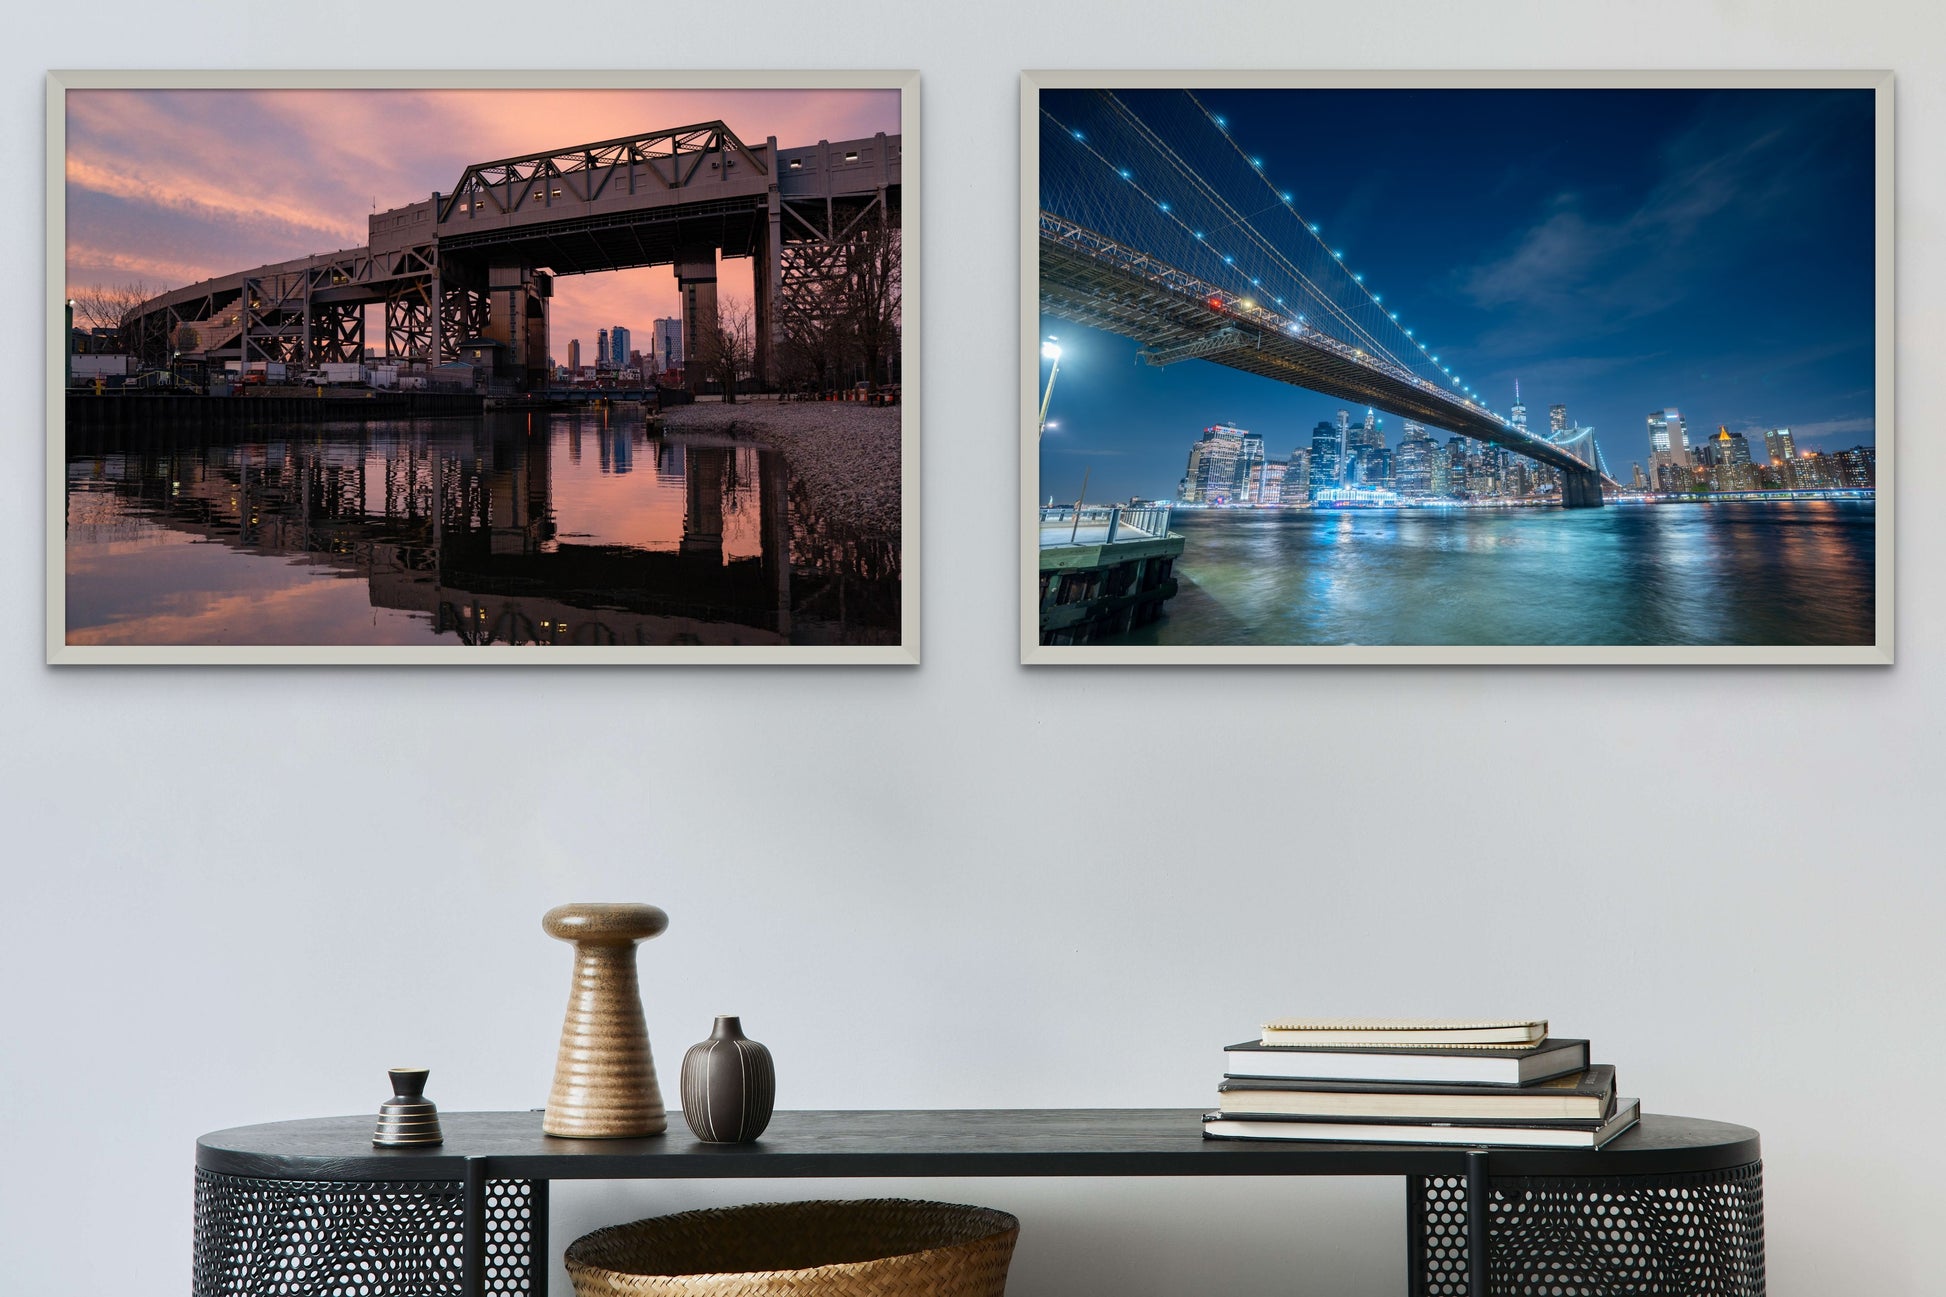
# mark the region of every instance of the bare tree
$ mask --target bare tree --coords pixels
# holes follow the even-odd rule
[[[734,403],[740,376],[749,370],[753,362],[755,331],[751,303],[731,297],[720,302],[713,323],[700,323],[691,344],[693,361],[706,379],[712,379],[720,384],[725,403]]]
[[[887,380],[887,362],[900,337],[902,299],[902,240],[900,228],[888,221],[881,210],[878,220],[855,231],[848,247],[846,293],[850,326],[869,387],[875,389]]]
[[[87,330],[115,330],[120,343],[126,347],[129,341],[123,334],[125,319],[140,305],[154,295],[151,289],[141,281],[133,281],[120,285],[92,285],[79,290],[73,295],[76,323]]]

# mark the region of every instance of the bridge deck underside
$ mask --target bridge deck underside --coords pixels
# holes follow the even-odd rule
[[[728,257],[752,257],[759,250],[767,217],[766,200],[759,198],[715,201],[667,208],[607,213],[536,224],[467,232],[461,219],[439,230],[438,245],[441,255],[506,254],[527,264],[545,267],[558,275],[585,274],[675,262],[685,251],[712,246]]]
[[[1434,428],[1506,447],[1539,462],[1574,473],[1587,473],[1587,465],[1565,452],[1510,430],[1485,411],[1472,411],[1329,349],[1273,328],[1254,328],[1248,321],[1060,242],[1043,238],[1040,247],[1040,308],[1049,315],[1126,337],[1158,350],[1197,345],[1199,358],[1343,400],[1371,406]],[[1243,334],[1237,344],[1206,351],[1201,345],[1227,328]]]

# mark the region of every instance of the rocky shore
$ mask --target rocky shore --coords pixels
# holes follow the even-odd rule
[[[664,426],[672,432],[707,432],[752,438],[784,454],[796,485],[816,514],[859,535],[898,539],[901,527],[901,407],[872,407],[850,402],[784,402],[758,397],[729,404],[706,400],[664,411]]]

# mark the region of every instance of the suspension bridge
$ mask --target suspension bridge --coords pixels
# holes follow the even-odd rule
[[[1042,314],[1124,336],[1141,344],[1141,360],[1156,367],[1199,359],[1356,403],[1512,451],[1559,471],[1563,505],[1588,508],[1603,504],[1603,487],[1620,488],[1604,469],[1590,428],[1537,433],[1496,410],[1344,263],[1344,258],[1299,211],[1294,193],[1279,186],[1230,130],[1230,124],[1189,91],[1062,95],[1051,110],[1044,95],[1040,124],[1039,298]]]

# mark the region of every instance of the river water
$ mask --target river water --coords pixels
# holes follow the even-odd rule
[[[1875,505],[1867,500],[1612,505],[1598,509],[1211,510],[1178,512],[1172,527],[1186,539],[1176,570],[1182,586],[1161,620],[1117,642],[1171,645],[1870,645],[1874,638]]]
[[[899,640],[898,540],[855,529],[843,518],[821,517],[784,454],[748,440],[712,434],[650,436],[638,407],[226,432],[181,428],[73,434],[67,452],[67,635],[69,644],[360,645],[528,643],[662,645],[884,644]]]

